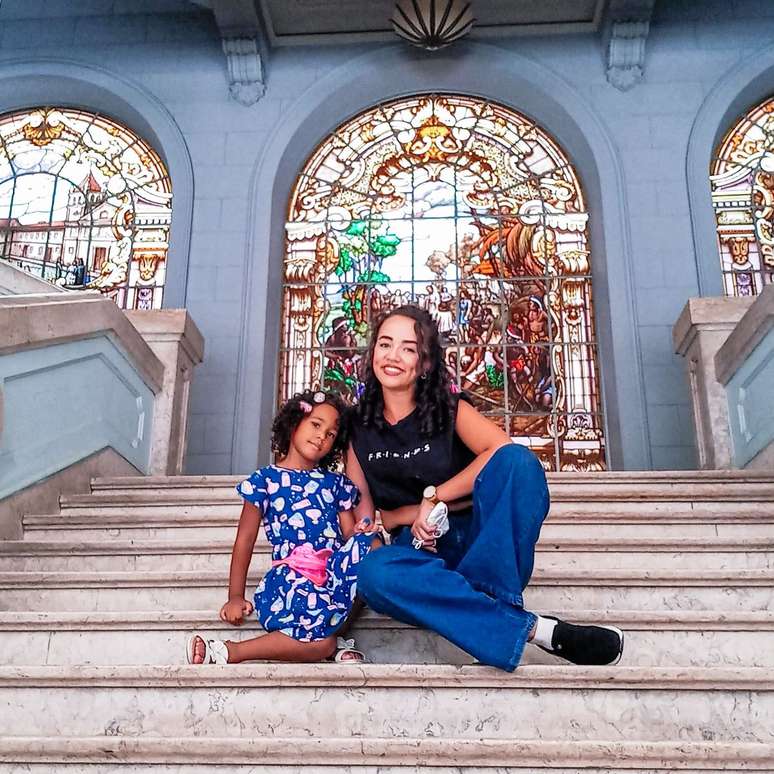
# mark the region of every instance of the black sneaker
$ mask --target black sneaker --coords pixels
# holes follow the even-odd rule
[[[557,622],[552,635],[552,645],[551,649],[538,645],[545,651],[579,665],[613,665],[618,663],[622,657],[624,642],[624,633],[619,629],[612,626],[580,625],[570,624],[552,616],[543,616]]]

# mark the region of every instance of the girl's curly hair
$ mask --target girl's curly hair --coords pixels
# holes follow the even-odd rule
[[[445,363],[436,322],[427,311],[413,305],[404,305],[381,315],[374,323],[367,351],[363,360],[363,375],[364,388],[356,409],[357,421],[364,426],[374,426],[383,431],[386,426],[383,414],[384,404],[381,385],[373,372],[373,356],[380,328],[387,319],[397,315],[413,319],[419,356],[419,370],[422,375],[416,380],[414,397],[417,405],[420,433],[425,439],[445,430],[454,419],[455,402],[451,389],[451,379]]]
[[[349,406],[338,394],[319,390],[308,390],[296,394],[284,403],[275,416],[272,426],[272,451],[280,457],[285,457],[289,451],[292,434],[303,418],[310,414],[303,409],[303,403],[313,406],[326,403],[334,408],[339,414],[339,424],[337,434],[330,452],[318,462],[319,466],[326,469],[332,469],[337,466],[348,443],[348,435],[347,431]],[[318,396],[324,396],[324,400],[320,400]]]

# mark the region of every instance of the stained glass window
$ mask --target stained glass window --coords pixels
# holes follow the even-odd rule
[[[286,233],[279,400],[309,385],[323,384],[356,399],[360,390],[360,366],[371,320],[382,311],[410,301],[428,309],[437,322],[445,344],[448,366],[458,386],[469,394],[476,406],[519,442],[532,447],[548,470],[600,470],[606,465],[592,298],[587,214],[582,190],[572,164],[551,137],[528,118],[501,105],[465,96],[423,95],[382,104],[345,123],[316,150],[302,171],[290,201]]]
[[[774,280],[774,97],[757,106],[744,115],[726,135],[720,144],[711,166],[711,185],[725,294],[731,296],[751,296],[759,294],[764,286]]]
[[[128,129],[103,116],[71,109],[47,107],[0,115],[0,258],[34,275],[65,288],[99,290],[116,301],[123,308],[161,308],[171,216],[171,183],[165,166],[153,147]]]

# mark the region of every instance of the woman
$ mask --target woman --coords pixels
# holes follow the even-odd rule
[[[511,442],[508,436],[452,392],[435,323],[428,312],[413,306],[402,306],[383,316],[374,329],[365,362],[365,388],[354,418],[345,471],[363,494],[355,515],[360,519],[380,509],[384,525],[392,535],[392,544],[370,555],[359,565],[358,590],[372,609],[411,624],[434,630],[485,664],[511,671],[518,665],[527,640],[549,652],[579,664],[611,664],[620,660],[624,634],[614,627],[580,626],[524,611],[522,593],[532,574],[535,544],[550,503],[543,467],[530,451]],[[436,503],[446,502],[450,510],[450,531],[437,540],[427,518]],[[414,539],[422,542],[423,551],[411,547]]]

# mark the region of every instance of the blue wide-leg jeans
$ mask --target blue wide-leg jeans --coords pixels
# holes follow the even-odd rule
[[[450,531],[437,542],[438,554],[412,548],[410,528],[405,526],[394,536],[391,544],[368,555],[359,566],[358,591],[372,609],[398,620],[437,632],[484,664],[511,671],[518,665],[529,633],[537,616],[524,610],[522,593],[531,576],[534,560],[534,548],[549,507],[549,496],[543,468],[534,454],[520,445],[512,444],[498,450],[479,473],[474,486],[472,511],[450,517]]]

